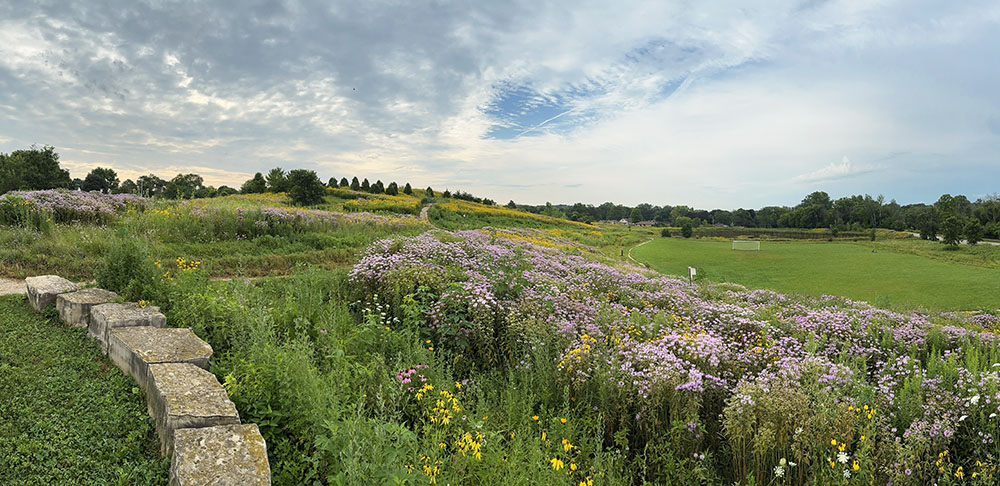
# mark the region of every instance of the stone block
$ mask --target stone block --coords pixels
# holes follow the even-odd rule
[[[77,285],[61,277],[53,275],[44,275],[42,276],[29,277],[25,279],[26,287],[26,292],[30,303],[36,311],[40,311],[49,305],[55,304],[57,295],[72,292],[79,290]]]
[[[124,372],[133,377],[144,391],[147,387],[149,380],[149,365],[164,363],[188,363],[207,369],[212,353],[211,346],[196,336],[191,330],[184,328],[162,328],[147,326],[111,327],[108,336],[108,356]]]
[[[146,326],[161,328],[166,326],[166,317],[160,312],[158,307],[154,306],[141,307],[133,303],[108,303],[94,306],[91,310],[91,316],[88,328],[88,334],[99,342],[103,351],[107,353],[111,329],[119,327]]]
[[[96,288],[89,288],[57,295],[56,304],[61,319],[67,324],[76,327],[89,327],[91,310],[94,306],[107,303],[117,298],[117,294],[113,292]]]
[[[161,443],[161,454],[170,455],[173,451],[173,443],[174,431],[178,429],[240,424],[240,420],[237,410],[224,389],[213,374],[195,365],[188,363],[161,363],[149,365],[149,380],[146,393],[149,412],[154,420]]]
[[[174,451],[171,460],[169,486],[267,486],[271,484],[269,466],[265,443],[256,424],[248,424],[199,428],[177,429],[174,434]]]

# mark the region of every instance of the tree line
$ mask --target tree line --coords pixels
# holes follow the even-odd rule
[[[241,193],[245,194],[266,193],[287,193],[292,202],[299,205],[314,205],[322,202],[326,187],[335,188],[347,188],[355,191],[379,194],[396,195],[400,194],[413,195],[414,191],[409,181],[401,187],[394,181],[386,185],[380,180],[372,183],[366,178],[360,181],[356,176],[350,181],[331,177],[325,185],[314,171],[302,169],[286,171],[279,167],[272,168],[266,175],[259,172],[245,182],[237,189],[224,185],[216,187],[204,184],[204,180],[198,173],[179,174],[168,180],[152,174],[120,181],[117,173],[111,168],[95,167],[82,179],[72,179],[68,171],[60,167],[58,154],[52,146],[32,147],[28,149],[15,151],[9,154],[0,153],[0,194],[15,190],[40,190],[60,188],[116,194],[129,193],[151,198],[180,199],[208,198]],[[491,205],[496,203],[490,199],[476,197],[466,192],[445,190],[440,196],[446,198],[455,198]],[[429,187],[424,190],[424,197],[433,198],[437,194]]]
[[[583,222],[626,220],[632,224],[647,221],[662,226],[683,226],[688,223],[695,227],[702,225],[735,226],[753,228],[829,228],[834,234],[844,231],[861,231],[876,228],[894,229],[898,231],[915,230],[925,239],[935,239],[939,236],[948,241],[963,239],[980,242],[983,237],[1000,238],[1000,198],[995,193],[971,202],[966,196],[945,194],[932,204],[923,203],[900,205],[894,200],[886,201],[884,196],[856,195],[833,199],[825,192],[817,191],[805,196],[797,206],[768,206],[758,209],[714,210],[698,209],[684,205],[672,206],[668,205],[660,206],[644,203],[633,207],[607,202],[597,206],[581,203],[569,205],[520,205],[511,200],[506,207]]]
[[[921,237],[955,243],[963,239],[973,244],[985,238],[1000,238],[1000,198],[995,193],[971,202],[966,196],[945,194],[932,204],[923,203],[900,205],[894,199],[887,202],[883,196],[855,195],[832,199],[826,192],[817,191],[805,196],[797,206],[767,206],[759,209],[713,210],[697,209],[687,205],[661,206],[644,203],[633,207],[607,202],[597,206],[581,203],[569,205],[521,205],[509,200],[508,208],[583,222],[626,220],[631,223],[647,221],[660,226],[695,227],[703,225],[733,226],[753,228],[829,228],[832,233],[880,228],[918,231]],[[330,177],[325,185],[314,171],[302,169],[286,171],[279,167],[271,169],[266,176],[259,172],[236,189],[224,185],[216,187],[205,185],[202,176],[195,174],[179,174],[168,180],[151,174],[120,182],[114,169],[96,167],[82,179],[72,179],[68,171],[59,167],[59,156],[51,146],[34,147],[0,155],[0,194],[10,191],[62,188],[109,193],[126,193],[171,199],[189,199],[222,196],[239,193],[284,192],[299,206],[321,203],[326,187],[389,195],[413,195],[414,190],[409,182],[400,187],[395,181],[385,185],[380,179],[371,184],[368,179]],[[466,192],[445,190],[440,196],[495,206],[494,200],[474,196]],[[437,195],[431,187],[424,189],[424,197],[432,198]]]

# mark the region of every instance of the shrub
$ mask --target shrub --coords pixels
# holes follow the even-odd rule
[[[690,238],[693,234],[693,230],[692,225],[690,221],[685,221],[682,226],[681,229],[682,236],[685,238]]]
[[[672,237],[672,234],[669,228],[663,228],[661,231],[661,237],[663,237],[667,238]]]
[[[124,298],[131,301],[146,300],[155,300],[165,295],[164,280],[146,248],[133,238],[123,237],[109,248],[101,264],[95,271],[95,278],[99,287],[114,291]]]

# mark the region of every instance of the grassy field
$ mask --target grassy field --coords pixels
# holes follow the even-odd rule
[[[0,485],[69,484],[166,484],[168,462],[158,457],[158,442],[142,396],[131,378],[125,376],[101,355],[93,341],[86,338],[85,331],[64,326],[33,312],[24,296],[0,296]]]
[[[872,253],[872,243],[784,241],[762,241],[760,251],[732,251],[730,241],[666,238],[657,238],[631,251],[634,258],[663,273],[687,276],[687,266],[696,266],[700,278],[718,282],[735,282],[754,288],[764,288],[782,292],[816,295],[826,294],[843,296],[901,309],[925,308],[941,310],[1000,309],[1000,271],[988,264],[1000,253],[1000,249],[982,248],[945,251],[941,244],[921,242],[874,244],[880,251]],[[964,252],[977,251],[983,258],[966,257]]]

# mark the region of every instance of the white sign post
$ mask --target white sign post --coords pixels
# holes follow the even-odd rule
[[[694,267],[689,267],[691,266],[688,267],[689,271],[689,283],[693,283],[693,278],[696,274],[696,268]]]

